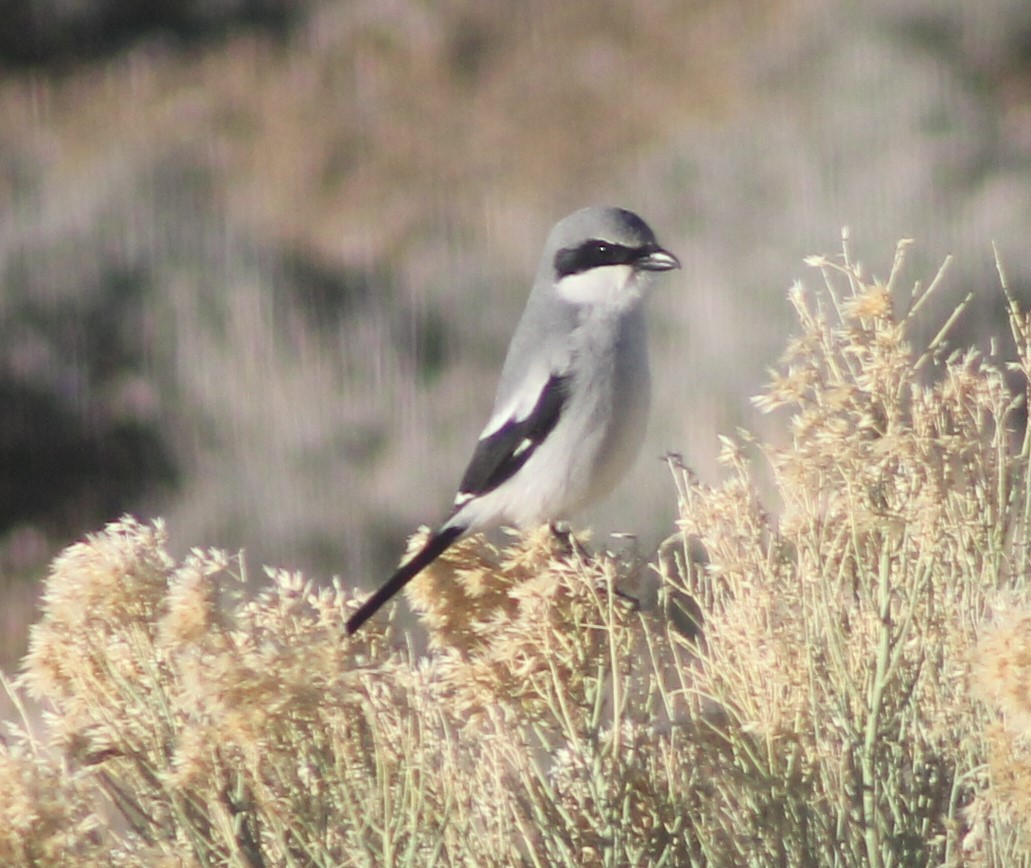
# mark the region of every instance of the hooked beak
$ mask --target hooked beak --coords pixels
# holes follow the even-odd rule
[[[672,253],[660,247],[656,246],[645,251],[643,255],[634,262],[635,267],[642,270],[658,272],[681,268],[681,263]]]

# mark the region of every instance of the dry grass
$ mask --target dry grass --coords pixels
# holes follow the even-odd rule
[[[663,549],[660,607],[642,613],[615,590],[638,570],[628,560],[532,533],[499,550],[476,538],[459,544],[413,584],[409,598],[430,635],[429,652],[418,655],[389,623],[377,622],[350,640],[341,629],[355,602],[346,587],[318,588],[298,575],[274,571],[267,589],[247,600],[243,559],[198,550],[180,564],[167,555],[163,528],[126,519],[68,550],[54,563],[20,685],[49,706],[43,736],[13,729],[0,752],[0,861],[218,865],[460,864],[743,865],[1031,865],[1031,608],[1028,601],[1029,440],[1020,436],[1025,395],[1013,395],[1003,366],[974,352],[948,350],[949,321],[927,348],[908,346],[909,327],[943,276],[909,294],[866,275],[846,250],[843,258],[812,260],[824,284],[790,293],[801,326],[759,406],[786,413],[791,443],[777,447],[744,434],[725,441],[726,481],[710,489],[672,460],[680,501],[680,534]],[[1011,304],[1018,356],[1008,373],[1026,381],[1031,362],[1031,321]],[[771,479],[777,514],[759,499]]]

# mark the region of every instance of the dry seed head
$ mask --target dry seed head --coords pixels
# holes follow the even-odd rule
[[[511,610],[512,604],[507,594],[510,584],[497,566],[498,552],[478,535],[459,540],[411,581],[407,589],[407,598],[429,633],[432,647],[470,648],[477,644],[477,625],[490,621],[497,616]],[[423,545],[429,533],[424,529],[410,540],[408,556]]]
[[[100,864],[104,859],[98,832],[100,818],[77,790],[74,783],[59,764],[50,764],[40,757],[27,755],[0,742],[0,865],[68,864],[69,853],[90,864]]]
[[[988,749],[988,765],[990,773],[990,786],[988,797],[995,812],[1003,816],[1019,830],[1026,845],[1031,848],[1031,741],[1025,736],[1015,736],[1008,727],[996,723],[987,725],[985,733]]]
[[[1002,713],[1006,726],[1015,733],[1031,739],[1031,613],[1015,613],[1000,619],[999,623],[984,636],[976,647],[972,663],[973,685],[978,694],[994,708]]]
[[[134,624],[144,640],[162,603],[170,570],[174,564],[164,548],[167,538],[162,522],[145,525],[132,518],[125,518],[69,548],[54,560],[44,596],[44,617],[32,628],[24,681],[35,696],[50,696],[71,689],[77,677],[90,678],[90,665],[102,665],[105,645],[111,641],[113,656],[125,662],[124,640]]]
[[[85,541],[71,546],[54,560],[48,581],[45,599],[48,617],[72,629],[81,628],[86,621],[108,618],[145,618],[164,592],[167,573],[174,563],[165,550],[167,536],[161,521],[146,526],[131,518],[125,518],[109,526],[102,532],[88,536]]]
[[[160,644],[170,650],[186,649],[201,642],[209,633],[217,622],[218,607],[217,598],[217,586],[213,578],[213,570],[205,569],[203,562],[191,557],[184,565],[174,571],[170,579],[165,611],[158,623],[158,635]]]
[[[607,557],[583,558],[558,543],[550,529],[525,535],[503,553],[492,551],[492,584],[503,590],[504,605],[478,606],[478,601],[467,597],[462,633],[447,625],[451,632],[424,619],[438,648],[442,649],[440,686],[448,696],[448,706],[480,720],[489,709],[505,708],[529,719],[547,720],[557,701],[565,701],[577,709],[593,704],[586,697],[601,686],[594,683],[601,662],[609,662],[608,650],[612,642],[629,642],[628,631],[609,618],[607,589],[614,577]],[[626,606],[619,600],[617,620]]]
[[[884,284],[876,283],[872,285],[863,287],[860,293],[848,299],[844,307],[845,315],[859,319],[870,319],[877,320],[890,317],[892,313],[892,304],[890,292]]]

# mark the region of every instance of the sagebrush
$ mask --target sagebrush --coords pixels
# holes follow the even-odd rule
[[[1010,300],[1016,358],[1007,363],[948,346],[951,317],[927,346],[911,347],[912,326],[944,275],[910,292],[867,275],[846,249],[841,257],[811,259],[822,280],[790,292],[800,326],[759,405],[787,423],[783,435],[764,439],[744,432],[724,439],[725,480],[702,486],[674,456],[669,459],[680,509],[679,526],[652,567],[540,530],[498,547],[476,537],[459,543],[413,583],[408,597],[430,637],[420,652],[392,622],[376,621],[350,639],[343,628],[356,596],[339,581],[328,588],[282,570],[254,594],[242,558],[197,550],[180,563],[168,556],[163,525],[126,518],[65,551],[54,563],[14,700],[24,688],[46,708],[40,727],[13,723],[0,747],[0,863],[11,864],[238,865],[1029,865],[1031,840],[1031,606],[1027,587],[1031,506],[1025,398],[1031,361],[1031,320]],[[642,588],[650,575],[659,591],[656,604]]]

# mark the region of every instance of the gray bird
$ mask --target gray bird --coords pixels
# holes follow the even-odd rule
[[[681,267],[676,257],[658,244],[653,231],[637,214],[615,207],[588,207],[560,220],[549,234],[528,302],[509,346],[491,414],[459,486],[450,515],[416,555],[407,561],[350,617],[346,628],[350,635],[449,546],[464,535],[503,525],[525,528],[561,520],[612,491],[638,453],[644,437],[650,401],[650,375],[643,303],[656,273]]]

